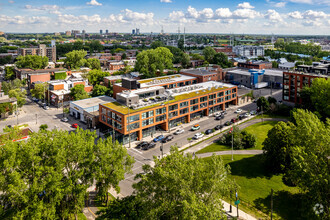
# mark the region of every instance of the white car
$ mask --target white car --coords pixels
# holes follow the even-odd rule
[[[222,113],[218,112],[213,115],[216,117],[218,117],[222,115],[220,114]]]
[[[197,140],[198,139],[202,138],[204,135],[205,134],[200,133],[196,133],[193,138]]]
[[[184,131],[184,129],[179,129],[175,131],[174,134],[179,135],[177,134],[182,134]]]
[[[50,109],[49,108],[49,106],[45,105],[43,108],[46,110]]]
[[[238,109],[234,112],[237,113],[241,113],[242,111],[242,109]]]
[[[67,117],[65,117],[60,120],[63,122],[68,122],[69,121]]]
[[[250,117],[251,115],[251,114],[247,112],[247,113],[244,114],[245,117]]]

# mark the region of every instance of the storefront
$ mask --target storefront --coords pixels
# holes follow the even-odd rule
[[[156,130],[155,126],[153,126],[142,130],[142,137],[145,138],[145,137],[152,136],[156,131]]]
[[[192,121],[197,120],[203,117],[204,115],[204,111],[206,110],[201,110],[203,111],[199,111],[191,114],[190,116],[190,120]]]
[[[170,123],[170,128],[171,128],[182,125],[183,124],[187,122],[187,118],[188,117],[184,116],[176,119],[171,120]]]

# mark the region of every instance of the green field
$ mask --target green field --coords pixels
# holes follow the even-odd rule
[[[244,130],[248,131],[250,133],[254,134],[256,137],[257,142],[255,148],[248,148],[251,149],[262,149],[262,144],[266,137],[268,132],[278,121],[265,121],[263,122],[257,123],[246,128]],[[231,150],[231,146],[228,146],[216,143],[214,143],[196,152],[198,154],[206,153],[211,152],[222,151]]]
[[[231,177],[238,184],[240,188],[238,192],[239,198],[241,202],[239,206],[240,209],[259,218],[265,219],[270,218],[270,199],[271,189],[274,189],[273,200],[273,207],[274,211],[273,215],[274,219],[304,219],[297,216],[297,212],[300,207],[302,195],[299,192],[297,187],[289,187],[284,184],[282,180],[282,175],[269,175],[263,164],[263,155],[234,155],[234,161],[231,161],[231,155],[223,155],[222,157],[225,163],[231,167]],[[232,194],[232,200],[235,197],[234,192]],[[229,202],[230,198],[226,198],[227,202]],[[208,161],[208,158],[204,159]]]

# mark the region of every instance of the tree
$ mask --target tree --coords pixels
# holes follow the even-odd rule
[[[126,149],[117,143],[113,144],[111,139],[95,141],[96,137],[95,132],[86,131],[78,128],[75,132],[69,132],[55,129],[51,131],[46,130],[32,133],[27,141],[17,142],[7,141],[1,148],[0,170],[1,174],[0,179],[0,186],[2,202],[1,213],[7,219],[70,219],[72,215],[77,216],[82,210],[86,196],[86,191],[89,186],[93,184],[95,180],[97,184],[101,181],[106,185],[110,183],[114,188],[118,188],[118,182],[124,178],[123,174],[131,168],[132,159],[127,153]]]
[[[101,69],[101,65],[99,59],[95,58],[90,58],[86,60],[86,64],[85,65],[89,68],[93,70],[95,69],[99,70]]]
[[[93,89],[92,94],[93,97],[102,96],[108,94],[109,94],[109,88],[106,87],[102,85],[97,85],[99,84],[95,85]]]
[[[159,47],[164,47],[164,43],[161,41],[153,41],[150,46],[152,49],[155,49]]]
[[[190,54],[190,55],[192,58],[192,60],[205,60],[204,56],[200,55],[201,54],[197,54],[193,53],[195,54]]]
[[[203,54],[205,58],[205,60],[209,62],[210,63],[214,62],[213,61],[213,59],[216,54],[216,52],[212,47],[208,46],[203,49]]]
[[[40,125],[39,129],[43,131],[47,130],[48,126],[47,124],[43,124],[41,125]]]
[[[92,70],[87,73],[87,78],[89,82],[90,83],[95,86],[96,85],[101,83],[102,81],[103,83],[104,77],[111,75],[110,74],[109,72],[104,72],[100,70]]]
[[[10,66],[6,66],[5,69],[5,80],[11,80],[15,79],[16,75],[14,71],[14,67]]]
[[[44,69],[48,64],[48,57],[44,56],[32,55],[27,55],[25,56],[18,56],[17,59],[16,66],[19,68],[30,68],[35,70],[38,69]]]
[[[17,89],[13,89],[8,92],[8,94],[10,98],[15,97],[17,100],[17,105],[18,107],[22,107],[26,102],[26,90],[22,90],[18,88]]]
[[[294,140],[293,130],[296,127],[290,122],[287,123],[283,122],[278,122],[272,129],[268,131],[267,137],[263,143],[263,149],[266,160],[265,160],[267,168],[274,173],[285,173],[290,169],[291,165],[292,155],[292,151]]]
[[[276,61],[272,61],[272,68],[278,68],[279,66],[279,65]]]
[[[101,52],[103,50],[103,46],[100,42],[99,40],[92,40],[90,44],[89,43],[89,48],[90,54],[94,54],[95,51]]]
[[[9,63],[11,62],[12,58],[12,56],[7,56],[0,58],[0,65],[10,64]]]
[[[191,154],[185,155],[180,153],[176,147],[171,147],[171,154],[161,159],[154,158],[155,166],[146,165],[142,167],[144,172],[135,177],[140,181],[132,186],[135,188],[134,196],[121,200],[116,200],[113,204],[120,209],[116,211],[114,206],[110,205],[101,217],[107,217],[114,220],[113,211],[116,217],[130,216],[134,215],[136,219],[224,219],[226,218],[222,203],[223,196],[228,195],[231,187],[235,187],[232,181],[228,177],[229,169],[225,167],[221,158],[214,155],[207,162],[199,158],[192,158]],[[123,206],[127,207],[132,207],[134,211],[131,214],[131,209],[122,209]],[[124,204],[119,206],[118,203]]]
[[[213,58],[212,63],[220,65],[223,68],[227,68],[232,67],[232,64],[229,60],[228,62],[228,58],[227,55],[221,52],[220,53],[216,53]]]
[[[137,55],[137,61],[135,66],[135,70],[145,74],[147,77],[150,76],[155,76],[156,72],[158,71],[163,74],[164,69],[168,69],[173,67],[172,61],[173,55],[168,48],[163,47],[159,47],[157,48],[143,51]]]
[[[3,91],[7,96],[9,92],[9,91],[14,89],[18,89],[22,87],[22,81],[18,79],[14,79],[14,80],[6,82],[7,81],[3,81],[1,85],[1,87]]]
[[[259,111],[268,111],[269,109],[269,103],[267,99],[265,97],[261,96],[259,99],[258,97],[257,104]]]
[[[42,83],[40,84],[36,84],[34,85],[34,89],[31,90],[31,95],[36,98],[41,100],[45,98],[45,92],[47,91],[48,87],[48,83]]]
[[[322,204],[324,208],[324,213],[320,215],[324,219],[329,219],[330,215],[330,203],[329,199],[330,195],[330,188],[329,184],[330,174],[329,158],[330,152],[330,123],[329,118],[326,123],[322,123],[316,115],[308,111],[297,109],[293,114],[295,121],[296,128],[294,131],[294,137],[295,143],[292,150],[293,154],[291,164],[292,168],[289,172],[290,180],[308,194],[310,199],[308,201],[312,208],[316,204]],[[314,213],[313,210],[310,211]]]
[[[85,90],[84,89],[85,86],[81,84],[79,84],[77,85],[72,88],[71,89],[70,94],[73,98],[75,100],[79,100],[88,98],[89,96]]]
[[[303,107],[307,109],[312,111],[316,111],[321,115],[323,119],[328,118],[330,117],[330,102],[329,104],[330,96],[330,81],[327,80],[323,78],[317,78],[313,80],[311,87],[309,87],[305,86],[302,91],[301,97],[302,99]]]
[[[66,67],[70,69],[77,69],[85,65],[86,61],[84,58],[87,54],[88,53],[84,50],[74,50],[70,52],[66,54],[65,53],[66,58],[64,62]]]
[[[178,39],[178,45],[177,45],[180,50],[183,51],[184,49],[184,39],[180,39],[179,41]]]
[[[252,134],[247,132],[248,131],[243,130],[242,132],[241,130],[241,134],[242,144],[244,149],[252,148],[256,147],[256,139],[255,135]]]
[[[190,63],[190,58],[188,54],[184,53],[183,52],[181,59],[181,64],[183,68],[185,68],[189,67]]]

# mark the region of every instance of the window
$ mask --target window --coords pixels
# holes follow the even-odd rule
[[[236,92],[236,88],[235,88],[231,90],[233,91],[231,92],[235,93]]]
[[[102,108],[102,114],[106,115],[104,114],[106,114],[106,109],[104,108]]]
[[[153,110],[151,111],[142,113],[142,119],[148,118],[154,116],[154,111]]]
[[[152,118],[145,120],[142,121],[142,127],[153,124],[154,123],[154,119]]]
[[[138,122],[131,124],[127,125],[127,131],[132,130],[139,128],[139,122]]]
[[[207,106],[207,102],[202,103],[200,104],[200,108],[208,107]]]
[[[189,112],[188,108],[185,108],[180,110],[180,115],[185,114]]]
[[[224,100],[223,96],[222,98],[218,98],[217,101],[219,103],[223,102]]]
[[[180,103],[180,108],[187,107],[188,105],[188,101],[187,101]]]
[[[166,107],[162,107],[164,108],[156,109],[156,115],[158,115],[166,113]]]
[[[227,96],[226,95],[225,100],[230,100],[231,98],[230,94],[229,96]]]
[[[204,102],[207,101],[207,96],[202,97],[200,98],[200,102]]]
[[[174,104],[174,105],[169,106],[169,111],[172,111],[178,109],[178,104]]]
[[[166,115],[160,115],[162,116],[157,116],[156,118],[156,122],[158,122],[166,120]]]
[[[209,99],[213,99],[216,98],[216,94],[211,94],[213,95],[209,95]]]
[[[195,106],[191,106],[190,109],[191,112],[197,110],[198,110],[198,105],[193,105]]]
[[[210,102],[209,100],[209,105],[213,105],[216,104],[216,100],[211,100]]]
[[[139,115],[137,114],[138,115],[129,116],[131,117],[127,118],[127,123],[129,123],[134,122],[139,120]]]
[[[225,95],[227,95],[231,94],[231,90],[227,90],[226,92],[225,90]]]
[[[106,122],[106,118],[105,115],[102,115],[102,121]]]
[[[185,84],[186,85],[190,85],[191,82],[190,81],[186,81]]]
[[[198,103],[198,98],[196,99],[190,100],[190,104],[192,105]]]
[[[110,117],[111,117],[111,111],[107,111],[107,116]]]
[[[221,97],[225,94],[223,92],[219,92],[218,95],[218,97]]]
[[[169,118],[175,117],[178,116],[178,111],[173,111],[175,112],[170,112],[169,114]]]
[[[232,98],[235,98],[236,96],[236,94],[232,94]]]
[[[110,126],[112,123],[112,122],[111,118],[107,118],[107,122]]]

